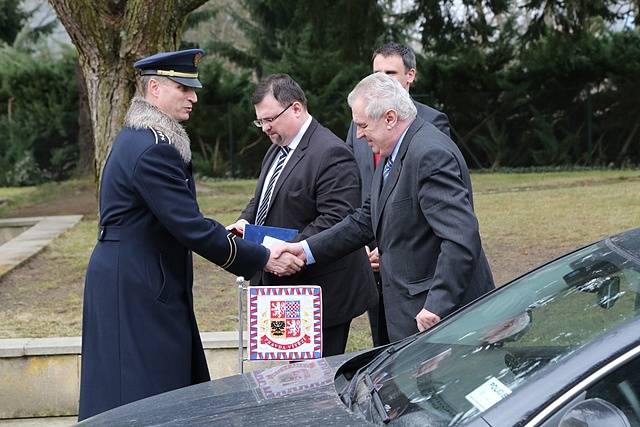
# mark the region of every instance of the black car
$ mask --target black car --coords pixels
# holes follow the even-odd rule
[[[640,426],[640,228],[601,241],[564,256],[532,271],[459,310],[430,330],[385,347],[348,355],[279,366],[262,371],[233,376],[159,395],[126,405],[85,420],[85,425],[160,425],[271,426],[297,425],[312,426],[362,426],[366,425],[413,426]]]

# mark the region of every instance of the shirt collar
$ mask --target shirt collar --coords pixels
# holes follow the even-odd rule
[[[397,154],[405,136],[409,128],[409,125],[401,135],[398,141],[395,146],[394,150],[393,151],[389,157],[390,157],[392,161],[395,161]]]
[[[292,151],[296,149],[305,133],[309,127],[311,123],[312,119],[312,117],[309,113],[307,120],[304,122],[299,131],[288,146],[290,149]]]

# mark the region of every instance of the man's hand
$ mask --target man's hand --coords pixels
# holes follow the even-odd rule
[[[418,329],[421,332],[437,324],[441,320],[439,316],[423,308],[416,316],[416,321]]]
[[[299,259],[304,263],[306,263],[306,254],[303,247],[302,243],[297,242],[295,243],[287,243],[281,244],[274,246],[271,250],[272,256],[276,257],[276,258],[286,253],[293,255]]]
[[[247,223],[249,222],[244,219],[240,219],[234,223],[227,226],[226,229],[230,231],[234,234],[240,237],[242,237],[244,233],[244,228]]]
[[[294,274],[300,271],[304,265],[304,261],[300,259],[296,256],[288,252],[277,251],[275,247],[271,252],[269,260],[264,268],[264,270],[278,276],[286,276]]]
[[[372,252],[367,245],[365,247],[367,254],[371,267],[374,272],[379,272],[380,262],[378,248],[375,248]]]

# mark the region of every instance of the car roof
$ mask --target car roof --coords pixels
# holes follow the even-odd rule
[[[632,256],[637,259],[640,259],[640,228],[630,230],[611,237],[609,240],[612,244],[618,248],[624,250],[628,254]]]

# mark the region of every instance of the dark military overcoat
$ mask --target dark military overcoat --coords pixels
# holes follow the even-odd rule
[[[250,277],[265,265],[268,259],[268,249],[236,238],[219,223],[203,217],[198,206],[191,170],[164,133],[149,128],[141,129],[124,128],[117,136],[103,173],[100,195],[100,226],[98,240],[88,266],[84,295],[82,361],[79,420],[111,408],[155,394],[209,380],[208,370],[193,309],[192,280],[192,250],[237,275]]]

